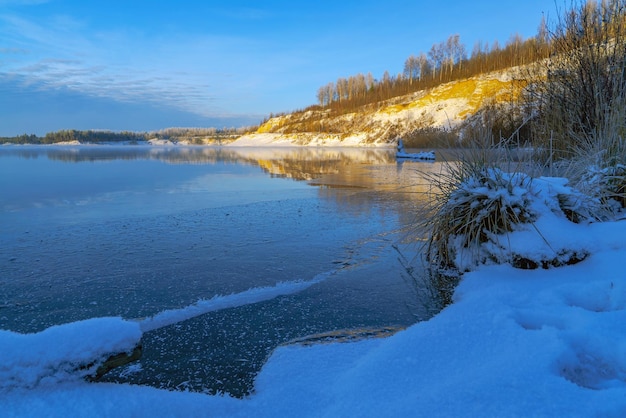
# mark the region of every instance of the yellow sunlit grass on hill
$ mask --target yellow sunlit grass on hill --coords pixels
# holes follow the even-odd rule
[[[390,114],[413,108],[422,108],[437,103],[442,103],[449,100],[459,99],[463,99],[467,101],[467,107],[458,114],[461,119],[474,114],[489,101],[496,103],[510,102],[517,99],[521,93],[522,85],[511,80],[503,80],[495,78],[473,78],[464,80],[447,83],[430,90],[416,100],[406,103],[392,105],[385,108],[382,112]]]
[[[282,117],[275,117],[270,119],[266,122],[259,126],[258,130],[257,128],[257,133],[268,133],[273,132],[281,128],[285,123],[284,118]]]

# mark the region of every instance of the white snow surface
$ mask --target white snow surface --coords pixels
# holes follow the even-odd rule
[[[310,133],[291,134],[269,133],[253,133],[242,136],[226,146],[231,147],[257,147],[261,146],[266,147],[310,146],[339,147],[362,147],[366,146],[385,147],[390,145],[386,143],[380,142],[369,144],[364,143],[367,137],[364,133],[357,133],[349,135],[322,134]]]
[[[539,214],[536,227],[551,245],[542,247],[531,229],[510,233],[511,244],[517,251],[540,252],[563,248],[583,249],[591,255],[579,263],[556,268],[529,270],[516,269],[507,264],[483,265],[464,275],[454,294],[454,303],[429,320],[417,324],[389,338],[311,346],[295,345],[277,348],[257,377],[254,393],[245,399],[161,390],[131,385],[86,383],[70,366],[92,356],[133,346],[140,333],[138,323],[117,318],[102,318],[54,327],[37,334],[23,335],[7,331],[0,332],[0,415],[21,417],[42,416],[91,416],[332,417],[346,416],[365,417],[510,417],[626,417],[626,301],[626,220],[598,223],[574,224],[557,215],[547,205],[534,205]],[[561,180],[542,179],[533,183],[538,197],[545,196],[564,187]]]
[[[54,326],[35,334],[20,334],[0,329],[0,393],[10,393],[14,390],[50,388],[59,383],[73,382],[83,377],[94,373],[98,366],[111,355],[132,351],[141,338],[141,331],[138,323],[117,318],[97,318],[63,325]]]
[[[241,147],[250,146],[256,147],[257,146],[293,146],[295,145],[292,139],[288,137],[279,134],[269,133],[258,134],[254,133],[252,134],[244,135],[228,145],[229,146],[237,146]]]

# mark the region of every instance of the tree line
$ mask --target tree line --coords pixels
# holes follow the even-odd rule
[[[139,143],[153,139],[179,141],[188,141],[194,143],[218,143],[222,140],[226,140],[243,134],[254,129],[249,127],[231,128],[170,128],[149,132],[139,132],[123,131],[119,132],[102,130],[61,130],[47,133],[43,136],[25,134],[12,137],[0,137],[0,143],[21,144],[53,144],[69,142],[96,144],[101,143]]]
[[[146,133],[138,133],[125,131],[121,132],[85,130],[58,130],[60,131],[46,133],[43,137],[32,134],[25,134],[13,137],[4,137],[0,138],[0,142],[6,143],[23,144],[52,144],[66,142],[95,143],[112,142],[134,142],[146,140]]]
[[[462,43],[458,34],[453,34],[446,40],[432,45],[429,51],[410,55],[404,63],[403,71],[395,76],[386,71],[380,79],[375,79],[371,73],[338,78],[335,82],[331,82],[319,88],[317,94],[318,106],[338,111],[351,111],[361,106],[386,100],[398,96],[408,94],[436,86],[440,84],[502,69],[529,64],[549,56],[550,52],[548,32],[546,22],[542,19],[536,36],[525,40],[518,34],[511,36],[502,48],[497,40],[491,44],[481,42],[477,42],[469,55],[466,46]]]

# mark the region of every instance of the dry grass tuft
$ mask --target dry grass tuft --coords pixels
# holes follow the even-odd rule
[[[626,208],[626,144],[622,136],[626,129],[622,118],[608,118],[608,126],[576,141],[577,146],[573,147],[573,156],[567,169],[566,174],[580,191],[599,202],[598,209],[598,214],[601,219],[610,218],[620,211]]]
[[[513,163],[505,148],[488,146],[484,142],[491,143],[492,138],[485,132],[482,143],[478,143],[458,156],[458,160],[444,162],[442,171],[437,174],[425,174],[438,190],[431,198],[429,216],[425,218],[421,226],[430,232],[425,248],[426,258],[430,265],[434,287],[438,290],[445,303],[450,303],[452,292],[462,273],[481,263],[488,261],[502,262],[501,253],[506,251],[506,243],[500,242],[506,234],[515,230],[517,225],[531,223],[537,218],[531,208],[532,178],[518,170],[513,170],[513,174],[506,173],[499,168],[501,162]]]

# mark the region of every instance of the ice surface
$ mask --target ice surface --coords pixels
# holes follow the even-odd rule
[[[140,325],[143,332],[153,331],[153,330],[184,321],[209,312],[258,302],[274,298],[278,296],[299,292],[324,280],[335,272],[331,272],[319,274],[311,280],[307,281],[281,282],[272,287],[254,288],[248,290],[237,294],[233,294],[225,296],[216,296],[207,300],[201,300],[192,305],[183,308],[167,310],[140,321]]]
[[[223,417],[330,416],[516,416],[621,417],[626,415],[626,311],[625,307],[626,271],[622,265],[626,254],[626,221],[573,224],[554,214],[549,205],[537,206],[536,230],[521,230],[509,234],[510,246],[523,253],[550,256],[555,249],[584,249],[589,255],[579,263],[558,268],[523,270],[507,265],[481,265],[465,275],[455,293],[454,303],[428,321],[420,322],[387,339],[314,346],[289,346],[276,349],[257,376],[254,391],[244,399],[165,390],[126,384],[91,384],[80,379],[83,372],[74,368],[90,357],[129,347],[141,333],[139,323],[108,318],[72,323],[27,335],[6,331],[0,333],[2,385],[0,389],[1,412],[9,416],[219,416]],[[536,181],[537,193],[548,196],[564,185],[560,181]],[[303,294],[327,286],[336,286],[340,281],[325,280],[306,289]],[[270,300],[293,308],[294,294]],[[206,325],[211,313],[184,322]],[[367,291],[367,287],[354,287],[355,291]],[[545,239],[550,246],[536,245]],[[368,309],[377,307],[374,299]]]

